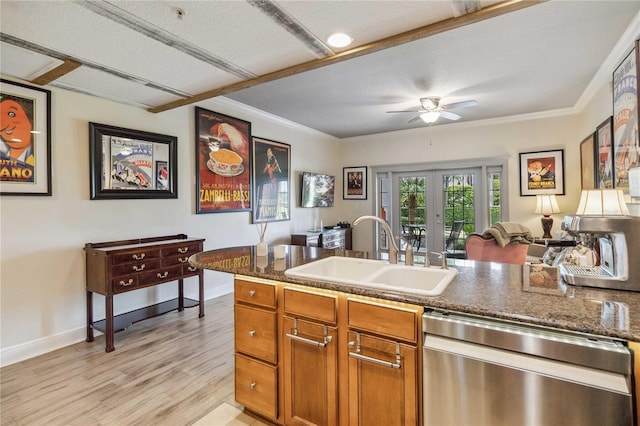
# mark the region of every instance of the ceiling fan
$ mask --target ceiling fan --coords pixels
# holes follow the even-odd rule
[[[412,123],[422,119],[425,123],[432,124],[441,117],[450,120],[458,120],[463,117],[456,113],[450,111],[451,109],[467,107],[473,106],[477,104],[477,100],[469,100],[440,105],[441,98],[434,96],[428,97],[420,98],[422,109],[412,109],[397,111],[386,111],[389,113],[400,113],[413,112],[419,114],[408,122]]]

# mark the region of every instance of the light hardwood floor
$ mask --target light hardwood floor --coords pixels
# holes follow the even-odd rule
[[[104,336],[98,336],[93,343],[81,342],[44,355],[5,367],[0,370],[1,380],[0,418],[2,426],[29,425],[191,425],[223,402],[232,402],[234,393],[233,364],[233,295],[229,294],[207,301],[205,305],[205,317],[198,319],[198,308],[189,308],[182,312],[173,312],[137,323],[128,329],[115,335],[115,351],[107,354],[104,350]]]

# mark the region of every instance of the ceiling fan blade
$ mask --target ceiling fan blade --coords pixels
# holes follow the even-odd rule
[[[385,111],[388,113],[405,113],[409,112],[414,113],[420,113],[427,112],[423,110],[410,109],[406,110],[401,110]]]
[[[463,117],[462,116],[458,114],[452,112],[446,111],[441,111],[440,113],[440,117],[450,120],[458,120]]]
[[[408,121],[408,123],[413,123],[419,121],[421,119],[420,115],[417,116]]]
[[[463,101],[446,104],[441,106],[442,109],[448,110],[456,108],[469,107],[476,105],[478,102],[475,100],[466,100],[468,101]]]

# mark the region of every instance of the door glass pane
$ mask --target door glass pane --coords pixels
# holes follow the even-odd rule
[[[501,207],[502,203],[501,182],[501,172],[488,172],[489,198],[489,225],[492,225],[498,222],[502,221],[502,211]]]
[[[443,174],[444,239],[444,245],[445,249],[449,255],[464,255],[464,243],[466,236],[475,231],[475,204],[474,195],[475,175],[472,173],[464,174]]]
[[[389,215],[391,211],[390,209],[389,184],[388,174],[384,173],[379,173],[377,176],[377,181],[378,195],[377,193],[378,214],[381,219],[388,221],[390,217]],[[381,224],[377,224],[378,232],[378,239],[377,250],[388,250],[387,236],[385,231]]]
[[[414,176],[410,177],[400,177],[400,230],[402,238],[400,246],[401,251],[405,249],[407,244],[412,244],[416,250],[424,249],[424,245],[426,217],[426,206],[425,192],[426,178],[423,176]]]

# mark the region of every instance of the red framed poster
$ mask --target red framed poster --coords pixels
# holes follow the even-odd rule
[[[251,135],[251,123],[246,121],[197,107],[196,109],[196,214],[238,211],[250,211],[252,207],[252,180],[251,176],[252,148],[250,143]]]

